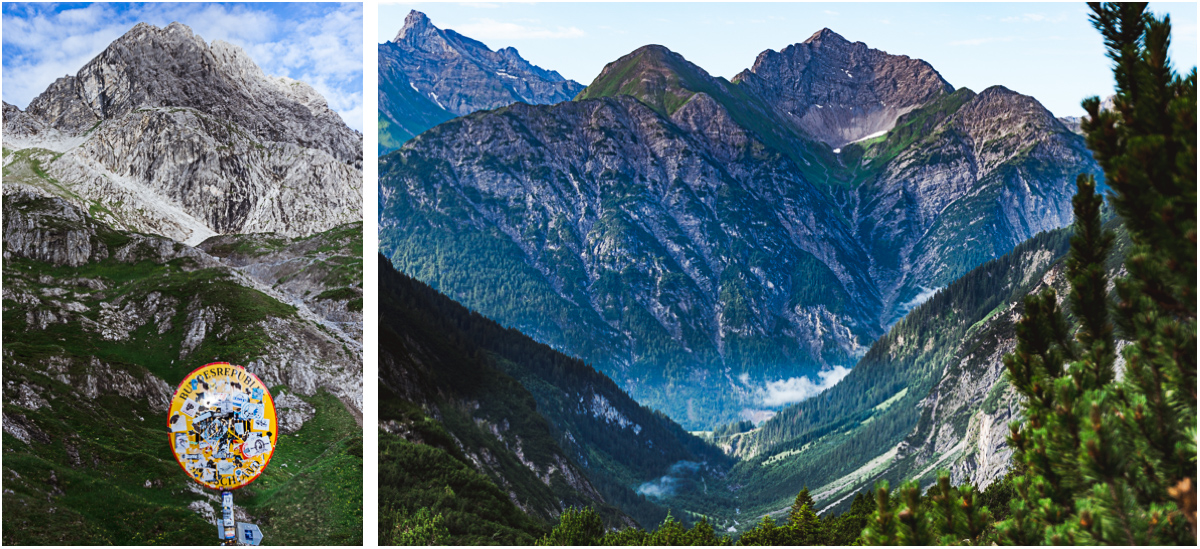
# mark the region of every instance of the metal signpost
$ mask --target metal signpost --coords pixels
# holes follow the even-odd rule
[[[207,364],[186,376],[175,392],[168,414],[172,450],[179,464],[192,480],[208,488],[221,491],[222,512],[218,526],[219,536],[226,545],[241,543],[257,546],[263,535],[256,525],[235,522],[232,490],[248,485],[262,473],[274,452],[278,437],[275,405],[267,387],[253,374],[238,366],[221,362]]]

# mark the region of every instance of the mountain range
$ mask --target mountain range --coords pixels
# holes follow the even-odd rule
[[[810,380],[841,375],[906,313],[967,272],[1037,234],[1070,224],[1075,175],[1100,172],[1081,138],[1033,99],[999,86],[978,92],[953,88],[926,62],[873,49],[824,29],[800,44],[764,53],[732,80],[715,77],[662,46],[645,46],[609,64],[574,100],[545,106],[517,103],[444,121],[380,160],[380,249],[397,268],[481,313],[595,366],[641,403],[662,410],[688,429],[706,430],[731,420],[765,417],[783,405],[811,396]],[[401,31],[405,41],[431,34]]]
[[[507,47],[494,52],[482,43],[448,29],[442,30],[433,25],[425,14],[414,10],[409,13],[402,28],[393,40],[379,45],[379,154],[396,149],[406,141],[441,122],[476,111],[494,109],[516,102],[532,104],[549,104],[570,100],[584,87],[552,71],[535,66],[521,57],[515,48]]]

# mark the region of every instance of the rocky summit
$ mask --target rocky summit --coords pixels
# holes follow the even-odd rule
[[[979,92],[953,88],[925,61],[887,54],[823,30],[799,45],[764,53],[733,81],[715,77],[663,46],[645,46],[612,63],[572,102],[550,106],[518,105],[462,116],[429,131],[380,163],[380,238],[382,250],[399,268],[480,312],[594,364],[642,403],[662,409],[689,429],[702,429],[806,397],[794,378],[851,365],[905,313],[975,266],[1002,255],[1038,232],[1067,225],[1076,174],[1099,171],[1085,143],[1032,98],[998,86]]]
[[[532,104],[550,104],[572,99],[584,86],[564,78],[556,72],[533,65],[521,57],[515,48],[507,47],[494,52],[482,43],[450,30],[442,30],[433,25],[425,14],[414,10],[406,17],[404,25],[393,40],[379,45],[379,65],[380,153],[395,149],[412,137],[441,122],[477,111],[497,108],[516,102]]]
[[[803,42],[789,46],[779,51],[768,50],[761,53],[751,68],[740,73],[733,80],[755,95],[764,99],[781,119],[800,128],[807,134],[833,147],[837,147],[891,129],[900,116],[955,90],[928,62],[869,48],[862,42],[850,42],[826,27]]]
[[[304,82],[266,75],[240,48],[221,41],[208,42],[177,22],[162,29],[141,22],[73,75],[57,79],[24,110],[4,104],[4,160],[6,181],[19,181],[50,195],[62,197],[114,227],[161,235],[193,245],[215,234],[269,232],[298,237],[361,219],[362,135],[348,127],[319,94]]]

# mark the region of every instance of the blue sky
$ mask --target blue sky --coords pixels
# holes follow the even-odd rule
[[[67,4],[3,3],[3,100],[22,108],[58,77],[76,73],[84,64],[140,21],[162,27],[176,20],[187,25],[208,42],[219,39],[242,47],[269,74],[287,76],[311,84],[353,129],[363,130],[363,23],[361,3],[219,3]]]
[[[752,65],[759,52],[801,42],[825,26],[852,41],[863,41],[870,47],[929,61],[952,85],[980,91],[992,85],[1001,85],[1035,97],[1057,115],[1081,115],[1080,100],[1088,96],[1112,94],[1111,70],[1100,35],[1091,27],[1084,3],[556,3],[420,3],[380,4],[379,41],[393,38],[410,8],[425,12],[436,26],[455,30],[497,49],[512,45],[529,61],[587,85],[604,65],[645,44],[663,44],[715,75],[729,78]],[[1196,3],[1151,3],[1152,12],[1171,14],[1174,26],[1172,55],[1180,73],[1196,65]]]

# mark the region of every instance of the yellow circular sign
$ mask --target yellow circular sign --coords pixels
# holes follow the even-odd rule
[[[220,490],[231,490],[247,485],[260,475],[269,461],[277,444],[278,428],[273,400],[267,388],[260,379],[240,366],[221,362],[206,364],[187,375],[177,388],[169,410],[170,442],[174,456],[187,474],[195,481],[207,487]]]

